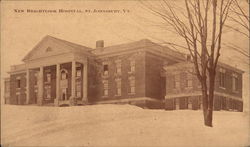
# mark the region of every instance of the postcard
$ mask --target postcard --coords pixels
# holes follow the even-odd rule
[[[197,0],[127,1],[101,0],[71,1],[65,0],[41,1],[1,1],[1,133],[1,145],[5,147],[24,146],[116,146],[127,147],[159,146],[166,147],[181,146],[196,147],[233,146],[250,146],[249,119],[249,28],[249,1],[237,0]]]

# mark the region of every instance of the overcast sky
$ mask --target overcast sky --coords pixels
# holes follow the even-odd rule
[[[151,21],[158,21],[158,19],[154,18],[150,13],[143,9],[138,1],[107,1],[103,2],[99,1],[77,1],[73,2],[65,1],[66,2],[50,1],[37,2],[31,1],[22,2],[12,1],[2,2],[1,19],[1,60],[2,78],[8,76],[5,72],[10,70],[10,65],[18,64],[22,63],[22,59],[44,36],[49,35],[62,39],[90,47],[95,48],[95,40],[105,40],[105,46],[107,46],[134,41],[147,38],[157,42],[157,38],[162,38],[168,41],[177,41],[180,39],[169,32],[166,32],[152,25]],[[14,11],[15,9],[24,10],[30,9],[35,10],[43,9],[48,10],[56,10],[61,9],[70,10],[74,9],[87,10],[125,10],[125,13],[25,13],[18,13]],[[248,59],[230,50],[223,50],[221,60],[239,68],[247,72],[249,66],[240,61]],[[248,39],[234,32],[230,32],[225,33],[224,39],[229,42],[234,43],[249,51]],[[249,90],[249,86],[245,84],[245,88]]]

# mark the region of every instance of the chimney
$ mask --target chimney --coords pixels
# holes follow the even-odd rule
[[[103,48],[104,46],[104,40],[100,40],[96,41],[96,48]]]

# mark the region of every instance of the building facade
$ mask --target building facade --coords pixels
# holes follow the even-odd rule
[[[180,64],[186,63],[186,59],[184,54],[172,50],[164,46],[152,42],[146,39],[130,43],[105,47],[103,41],[97,41],[95,49],[90,48],[63,40],[50,36],[45,36],[23,59],[24,64],[18,65],[12,65],[10,73],[10,78],[6,78],[5,83],[5,103],[21,105],[27,104],[48,105],[53,105],[57,106],[66,105],[76,105],[106,103],[127,103],[149,108],[157,108],[176,109],[177,103],[181,106],[176,100],[177,97],[173,95],[179,90],[171,90],[172,85],[169,76],[178,71],[173,68]],[[232,99],[232,103],[236,103],[237,98],[237,109],[239,98],[241,100],[239,105],[242,105],[242,72],[235,68],[229,67],[224,70],[230,69],[237,77],[237,87],[238,93],[234,93],[232,89],[225,87],[215,92],[223,93],[224,97]],[[191,96],[196,96],[198,89],[194,90],[190,90]],[[178,81],[176,86],[183,84],[181,79]],[[186,96],[187,92],[183,91],[178,91]]]
[[[164,73],[166,77],[166,81],[167,85],[166,85],[165,108],[168,110],[189,109],[196,110],[202,108],[202,100],[201,85],[197,77],[194,72],[195,71],[193,63],[189,62],[184,62],[164,67],[165,71]],[[242,77],[243,71],[237,69],[232,67],[225,64],[219,63],[216,70],[215,84],[214,99],[214,110],[222,110],[239,111],[243,111],[242,88]]]

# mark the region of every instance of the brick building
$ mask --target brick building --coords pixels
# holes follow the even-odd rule
[[[102,103],[127,103],[150,108],[163,108],[166,100],[166,108],[176,108],[176,97],[170,96],[170,94],[175,94],[169,89],[171,86],[168,76],[171,72],[168,72],[176,65],[186,63],[186,59],[184,54],[172,50],[164,46],[152,42],[146,39],[130,43],[106,47],[104,47],[104,41],[97,41],[95,50],[90,48],[63,40],[49,36],[45,36],[23,59],[24,64],[18,65],[12,65],[10,73],[10,78],[5,80],[5,91],[6,95],[5,102],[11,104],[21,104],[56,105],[56,106],[65,105],[93,104]],[[226,94],[226,99],[228,95],[233,96],[232,103],[238,102],[241,97],[242,90],[242,72],[237,69],[231,67],[226,69],[230,69],[233,73],[237,74],[238,89],[238,93],[232,93],[232,89],[219,89],[219,92]],[[173,100],[169,106],[167,102]],[[242,99],[239,104],[242,105]],[[189,91],[193,93],[197,91]],[[10,95],[8,98],[8,90]]]
[[[186,109],[191,109],[196,110],[202,108],[202,100],[201,85],[196,76],[194,72],[195,71],[193,63],[187,62],[183,62],[172,65],[166,66],[164,67],[165,71],[164,73],[166,78],[166,86],[165,107],[167,110]],[[217,67],[215,81],[214,104],[214,110],[226,110],[239,111],[243,111],[242,88],[242,77],[243,71],[232,67],[222,63],[219,63]]]

